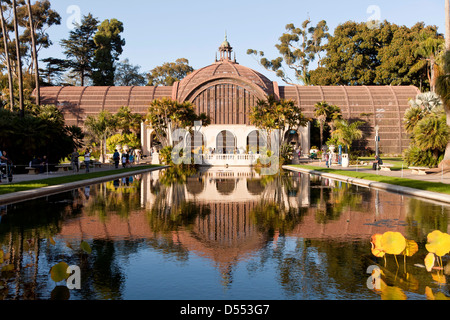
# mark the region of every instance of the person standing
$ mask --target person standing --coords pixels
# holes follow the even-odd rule
[[[74,148],[74,150],[72,154],[71,155],[71,160],[72,168],[73,172],[79,172],[79,153],[78,153],[76,148]]]
[[[122,164],[123,168],[125,168],[128,160],[128,157],[126,151],[124,150],[121,156]]]
[[[115,166],[116,170],[118,167],[120,159],[120,155],[118,151],[116,150],[118,149],[113,150],[115,151],[113,155],[113,159]]]
[[[90,154],[89,149],[86,149],[84,156],[84,160],[86,168],[86,173],[89,173],[89,169],[91,153]]]

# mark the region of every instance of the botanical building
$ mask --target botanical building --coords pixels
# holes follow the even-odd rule
[[[189,101],[196,105],[197,111],[209,115],[211,119],[211,125],[201,128],[205,150],[216,149],[216,154],[229,153],[237,149],[242,153],[246,153],[249,142],[258,140],[257,128],[251,125],[249,119],[249,111],[255,105],[257,100],[272,95],[280,99],[290,99],[295,101],[307,117],[314,118],[314,105],[318,102],[323,101],[339,106],[345,119],[359,119],[369,122],[364,128],[368,148],[375,149],[375,125],[379,126],[380,146],[382,153],[401,153],[409,144],[409,138],[403,128],[402,121],[405,110],[409,107],[408,101],[419,93],[419,89],[413,86],[303,86],[297,85],[281,86],[256,71],[241,65],[232,56],[232,48],[226,39],[220,47],[214,63],[193,72],[172,86],[94,87],[49,87],[41,88],[41,101],[45,104],[55,104],[63,111],[68,125],[83,126],[84,119],[89,115],[94,115],[103,109],[115,114],[121,106],[128,106],[132,111],[145,115],[152,100],[165,97],[175,99],[180,102]],[[295,132],[286,132],[291,142],[306,152],[310,147],[310,126]],[[152,147],[152,130],[142,125],[142,141],[144,154],[149,154]]]

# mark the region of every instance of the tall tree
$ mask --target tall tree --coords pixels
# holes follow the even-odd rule
[[[426,26],[422,23],[418,23],[412,27],[400,26],[385,21],[381,23],[379,28],[368,28],[367,24],[348,21],[338,26],[326,45],[326,54],[319,63],[319,67],[311,71],[311,83],[315,85],[415,85],[419,87],[426,87],[430,85],[424,68],[412,68],[420,60],[419,56],[415,57],[414,52],[419,45],[417,34],[422,33],[434,38],[443,38],[437,31],[437,26]]]
[[[112,135],[116,127],[116,122],[114,116],[106,110],[102,110],[96,117],[88,116],[85,122],[85,125],[89,133],[96,141],[100,142],[101,156],[100,162],[105,162],[106,148],[106,141],[108,137]]]
[[[68,61],[64,59],[53,58],[49,57],[41,60],[46,65],[45,69],[40,69],[40,74],[48,86],[56,85],[61,83],[61,77],[63,73],[67,70],[68,66]]]
[[[189,65],[188,59],[184,58],[180,58],[173,62],[168,62],[156,67],[149,72],[147,76],[148,80],[148,86],[156,86],[160,85],[165,86],[172,86],[174,82],[181,80],[194,70],[192,66]]]
[[[414,55],[421,58],[413,68],[421,68],[426,67],[427,76],[430,84],[430,88],[431,92],[435,92],[435,84],[437,72],[437,66],[436,62],[439,51],[443,50],[444,40],[440,38],[437,38],[425,33],[421,33],[419,36],[419,44],[414,53]]]
[[[15,40],[16,44],[17,66],[18,77],[19,89],[19,103],[20,113],[23,118],[24,116],[24,104],[23,85],[22,64],[20,50],[20,43],[18,25],[17,11],[17,7],[16,0],[13,0],[13,8],[14,22]]]
[[[115,19],[108,20],[108,19],[102,22],[98,28],[98,30],[94,37],[94,42],[96,46],[95,54],[93,64],[94,68],[93,75],[93,83],[97,86],[114,86],[115,64],[121,54],[122,54],[125,41],[121,36],[121,34],[124,30],[123,23]]]
[[[447,51],[450,51],[450,0],[445,0],[445,26],[446,30],[445,35],[445,47]]]
[[[260,58],[259,62],[265,69],[273,71],[285,82],[289,84],[294,84],[289,75],[284,69],[283,64],[293,71],[296,79],[305,85],[310,85],[310,73],[309,71],[310,65],[316,58],[320,58],[320,54],[324,51],[325,47],[323,42],[330,37],[328,31],[329,29],[325,20],[320,21],[315,27],[310,26],[311,22],[308,18],[302,24],[301,28],[297,28],[293,23],[286,25],[286,31],[279,39],[279,43],[275,45],[281,56],[270,61],[264,57],[264,52],[251,49],[247,49],[247,54],[257,56]]]
[[[0,8],[2,32],[3,40],[4,44],[5,56],[6,63],[8,76],[9,92],[9,97],[10,103],[9,101],[11,111],[13,111],[14,107],[14,90],[13,77],[12,73],[10,55],[8,45],[6,22],[4,16],[3,6],[0,1]]]
[[[140,66],[134,65],[131,64],[128,59],[126,59],[118,63],[117,62],[115,73],[115,86],[141,86],[146,84],[145,74],[140,72]]]
[[[439,94],[442,100],[444,108],[446,112],[446,120],[447,126],[450,126],[450,51],[446,51],[444,58],[444,74],[437,78],[436,87],[436,93]],[[450,160],[450,141],[447,145],[445,152],[444,160]]]
[[[30,0],[27,0],[27,5],[29,20],[29,25],[32,44],[32,54],[34,63],[33,63],[35,71],[36,99],[36,103],[39,107],[40,103],[40,86],[39,69],[37,52],[36,41],[36,37],[34,25],[33,15]]]
[[[61,45],[64,49],[64,53],[68,59],[68,65],[73,74],[78,80],[81,86],[84,86],[86,82],[86,78],[92,78],[93,62],[96,46],[94,40],[94,36],[97,31],[99,21],[90,14],[83,17],[81,24],[77,24],[74,30],[70,31],[69,38],[61,41]]]

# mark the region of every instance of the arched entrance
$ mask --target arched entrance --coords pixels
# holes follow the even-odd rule
[[[300,135],[298,131],[294,130],[289,130],[285,133],[284,137],[284,141],[288,144],[292,145],[294,149],[301,148],[301,144]]]
[[[247,153],[254,154],[259,154],[264,146],[265,148],[267,144],[263,136],[259,130],[255,130],[251,132],[250,132],[247,137]]]
[[[216,148],[215,153],[220,154],[233,154],[236,148],[236,138],[233,133],[227,130],[220,131],[216,138]]]

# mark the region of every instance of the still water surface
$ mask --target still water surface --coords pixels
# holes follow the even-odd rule
[[[260,176],[252,169],[213,169],[196,172],[180,172],[173,168],[158,172],[153,172],[95,185],[36,200],[1,207],[0,244],[5,254],[1,266],[13,266],[13,270],[0,272],[0,299],[162,299],[166,300],[253,299],[289,300],[294,299],[320,300],[387,299],[426,299],[450,296],[446,271],[430,273],[416,265],[424,263],[426,234],[436,229],[447,232],[450,210],[448,206],[427,202],[396,194],[381,192],[304,174],[288,173],[277,176]],[[371,256],[370,235],[396,230],[419,244],[419,251],[411,258],[398,257],[399,267],[392,256],[385,261]],[[81,290],[68,290],[65,281],[54,283],[49,274],[51,267],[61,261],[81,267]],[[383,291],[368,288],[368,268],[377,264],[382,270]],[[82,240],[88,243],[92,251],[89,255],[79,248]]]

